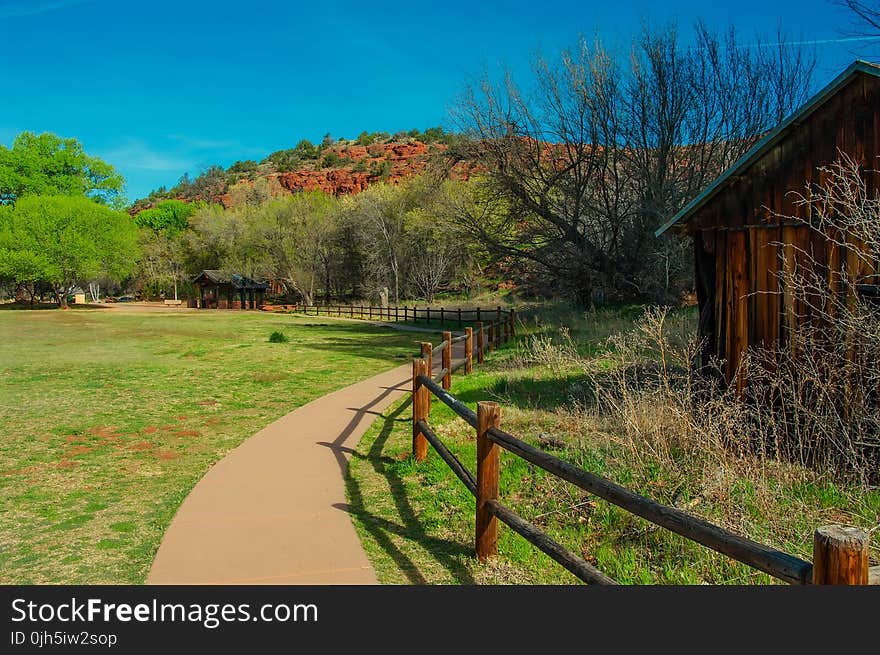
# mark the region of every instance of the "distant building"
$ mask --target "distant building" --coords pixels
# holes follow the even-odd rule
[[[196,294],[196,307],[201,308],[228,309],[256,309],[264,304],[264,296],[269,284],[263,282],[259,282],[237,273],[217,270],[204,270],[192,279]]]
[[[692,236],[694,246],[697,293],[700,311],[699,334],[705,343],[704,360],[715,357],[724,361],[726,381],[733,382],[743,353],[749,346],[791,345],[790,335],[809,323],[814,309],[796,299],[791,289],[785,289],[779,272],[803,269],[807,257],[830,271],[844,267],[853,276],[870,281],[879,270],[855,270],[859,263],[843,248],[807,225],[809,207],[795,206],[790,192],[803,192],[806,183],[823,183],[819,169],[836,162],[840,150],[857,161],[865,172],[869,193],[876,192],[879,177],[872,172],[880,167],[880,67],[858,60],[790,117],[774,129],[711,184],[699,196],[655,233],[659,236],[668,229]],[[793,216],[802,220],[785,222],[779,216]],[[736,379],[739,388],[745,380]],[[859,248],[855,242],[847,247]]]

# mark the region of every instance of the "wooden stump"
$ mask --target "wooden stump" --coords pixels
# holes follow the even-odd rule
[[[869,578],[869,563],[868,550],[869,540],[865,532],[855,527],[836,525],[827,525],[816,529],[814,540],[813,583],[819,585],[867,585]]]

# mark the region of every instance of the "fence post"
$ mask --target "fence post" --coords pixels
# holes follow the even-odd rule
[[[451,385],[452,352],[452,336],[450,331],[443,332],[444,347],[442,351],[442,367],[447,371],[442,381],[442,388],[446,390],[450,389]]]
[[[469,326],[465,328],[466,337],[465,342],[465,353],[466,357],[465,370],[465,374],[469,374],[472,373],[473,367],[473,328]]]
[[[489,439],[487,435],[488,430],[493,427],[500,427],[501,412],[498,403],[481,401],[477,403],[477,476],[475,548],[478,559],[482,561],[498,555],[497,540],[497,518],[486,508],[486,500],[497,500],[499,491],[499,455],[500,447]]]
[[[462,311],[461,307],[457,307],[457,319],[458,329],[460,330],[462,327]]]
[[[440,319],[441,327],[445,327],[445,309],[441,305],[440,310]]]
[[[476,312],[476,322],[478,322],[478,323],[482,321],[481,314],[481,308],[477,305]]]
[[[433,374],[433,347],[432,343],[428,342],[421,342],[421,357],[427,361],[427,377],[432,378]]]
[[[488,327],[487,343],[489,353],[493,352],[495,345],[495,332],[496,328],[494,323],[490,323]]]
[[[510,322],[510,332],[511,338],[515,338],[516,333],[515,320],[515,311],[512,307],[509,314]]]
[[[869,540],[865,532],[855,527],[836,525],[827,525],[818,528],[814,535],[813,584],[822,585],[867,585],[869,577],[869,561],[868,550]]]
[[[479,364],[483,364],[484,360],[484,329],[482,321],[477,321],[477,360]]]
[[[423,461],[427,454],[427,440],[417,425],[418,420],[427,421],[430,411],[430,392],[418,379],[418,375],[427,375],[427,362],[421,358],[414,358],[413,362],[412,379],[412,407],[413,429],[412,452],[417,463]]]
[[[509,317],[505,316],[502,321],[502,329],[501,333],[502,337],[502,343],[505,344],[509,341]]]

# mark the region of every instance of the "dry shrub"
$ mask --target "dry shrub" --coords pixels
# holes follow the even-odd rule
[[[865,282],[876,282],[880,248],[880,198],[867,192],[865,178],[857,163],[843,155],[838,163],[823,170],[823,185],[811,187],[795,203],[808,206],[809,228],[820,231],[830,243],[845,247],[860,265],[847,267],[845,262],[831,271],[810,252],[798,252],[798,265],[781,274],[780,286],[793,296],[792,306],[804,315],[779,344],[752,348],[743,355],[738,373],[747,381],[742,395],[720,383],[721,361],[702,369],[698,363],[699,343],[685,315],[662,308],[648,308],[632,329],[608,338],[603,356],[577,360],[591,382],[593,396],[579,401],[577,411],[598,418],[632,454],[633,462],[649,459],[674,469],[684,462],[700,462],[709,469],[784,467],[794,463],[796,470],[869,485],[876,484],[880,473],[880,312],[875,296],[867,296]],[[546,340],[532,345],[536,360],[575,362],[575,349],[563,333],[556,344]]]
[[[565,327],[560,327],[556,335],[546,332],[531,336],[519,346],[514,358],[514,364],[518,366],[540,366],[548,368],[554,373],[558,373],[569,368],[573,362],[578,361],[579,356],[569,329]]]

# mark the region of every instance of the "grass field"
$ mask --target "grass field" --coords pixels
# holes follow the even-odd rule
[[[636,425],[626,425],[583,405],[590,383],[583,374],[583,363],[610,366],[605,337],[634,327],[642,308],[627,307],[606,313],[554,316],[522,325],[519,343],[495,352],[470,376],[453,376],[452,394],[474,407],[478,400],[493,400],[501,403],[503,428],[538,446],[542,435],[556,437],[554,446],[541,446],[558,456],[663,503],[678,505],[717,524],[810,561],[813,530],[820,525],[839,522],[875,531],[880,521],[880,491],[785,463],[719,451],[682,438],[669,412],[659,404],[633,409],[626,414]],[[364,436],[351,463],[347,489],[357,529],[381,582],[400,584],[572,584],[577,579],[505,526],[500,526],[499,559],[482,566],[473,558],[474,500],[431,448],[426,462],[416,465],[411,457],[411,409],[406,399],[388,409]],[[502,449],[500,500],[622,584],[751,584],[775,582],[772,578],[652,525],[551,476]],[[434,398],[430,422],[436,433],[472,472],[476,457],[474,431]],[[561,327],[566,328],[573,350],[557,360],[531,361],[534,349],[525,347],[529,338],[547,339]],[[680,314],[682,326],[693,324],[692,309]],[[876,537],[871,548],[872,563],[879,561]]]
[[[419,335],[380,329],[365,324],[251,312],[136,311],[128,309],[0,312],[0,583],[142,583],[163,533],[186,494],[210,466],[232,448],[276,418],[320,395],[408,361]],[[284,332],[287,343],[269,343],[273,331]]]

